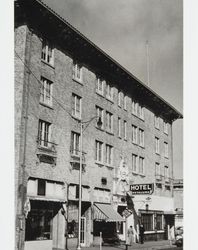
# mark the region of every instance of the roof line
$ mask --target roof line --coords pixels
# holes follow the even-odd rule
[[[44,6],[46,8],[53,14],[68,26],[75,32],[79,35],[96,49],[120,68],[131,77],[133,78],[139,83],[153,94],[156,96],[163,102],[175,111],[180,116],[177,118],[183,118],[183,116],[181,112],[180,112],[169,103],[165,100],[158,94],[149,87],[139,79],[135,76],[128,70],[125,68],[119,63],[100,48],[90,40],[78,30],[68,22],[61,16],[57,13],[45,3],[41,0],[34,0],[36,1],[40,4]]]

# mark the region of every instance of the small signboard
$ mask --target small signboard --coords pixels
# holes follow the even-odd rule
[[[154,184],[152,183],[148,184],[136,184],[130,185],[130,190],[132,193],[133,194],[152,194],[154,190]]]

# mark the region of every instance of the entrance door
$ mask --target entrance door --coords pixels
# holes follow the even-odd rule
[[[86,243],[86,218],[85,217],[81,217],[81,238],[80,236],[81,242],[81,246],[84,247],[85,247]]]

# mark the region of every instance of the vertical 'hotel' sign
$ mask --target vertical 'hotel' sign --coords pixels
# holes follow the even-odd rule
[[[153,183],[149,183],[151,184],[136,184],[130,185],[130,190],[132,193],[133,194],[152,194],[154,190],[154,187]]]

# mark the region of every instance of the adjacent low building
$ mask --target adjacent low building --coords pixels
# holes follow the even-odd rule
[[[15,5],[15,137],[16,233],[16,248],[28,250],[35,249],[64,249],[77,244],[78,226],[79,170],[81,151],[80,126],[83,122],[82,159],[82,199],[81,222],[81,246],[88,246],[98,243],[100,232],[111,235],[117,232],[121,240],[126,241],[126,229],[133,223],[138,240],[138,225],[140,221],[144,224],[146,240],[153,240],[168,239],[174,231],[173,175],[172,124],[176,119],[183,118],[179,112],[84,36],[53,10],[41,1],[35,0],[16,0]],[[101,121],[100,127],[97,120]]]
[[[183,227],[183,179],[174,179],[173,184],[174,202],[175,216],[175,226],[176,228],[181,227]]]

